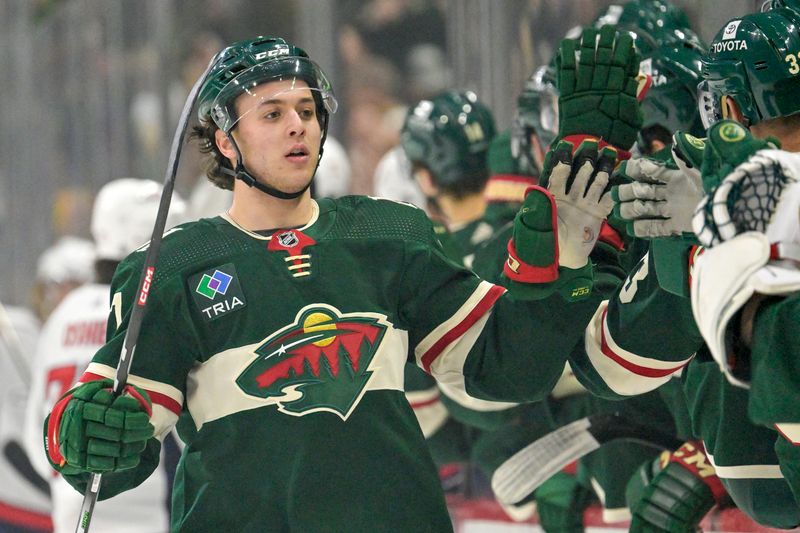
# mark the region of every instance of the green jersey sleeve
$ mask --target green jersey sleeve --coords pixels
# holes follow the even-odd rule
[[[568,354],[578,342],[583,332],[573,326],[576,322],[585,324],[599,301],[590,299],[570,304],[558,295],[539,301],[517,301],[500,286],[479,279],[476,275],[455,265],[443,255],[438,247],[427,243],[408,243],[400,317],[410,325],[409,339],[417,364],[432,375],[446,388],[463,390],[470,398],[507,402],[534,401],[545,397],[561,375]]]
[[[752,420],[759,424],[775,428],[790,442],[796,446],[800,444],[800,374],[797,369],[800,358],[800,294],[795,294],[785,298],[771,299],[762,303],[756,316],[751,353],[751,384],[749,406],[749,413]]]
[[[585,339],[585,350],[576,350],[569,362],[582,383],[594,393],[609,398],[620,398],[650,391],[665,383],[685,366],[703,342],[694,322],[689,298],[666,291],[659,282],[652,254],[643,257],[609,299],[600,305],[586,328]]]

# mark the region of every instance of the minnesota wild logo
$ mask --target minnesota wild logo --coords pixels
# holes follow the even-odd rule
[[[313,304],[300,311],[294,323],[281,329],[263,342],[255,351],[259,355],[237,378],[236,383],[246,394],[260,398],[287,397],[278,402],[280,412],[298,416],[320,411],[334,412],[345,421],[362,397],[372,373],[369,367],[389,325],[376,315],[360,313],[343,314],[333,307],[325,304]]]

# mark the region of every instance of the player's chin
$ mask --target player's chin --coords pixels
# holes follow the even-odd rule
[[[307,189],[314,176],[314,169],[310,169],[310,170],[291,176],[291,179],[286,180],[280,188],[285,192],[291,194],[297,193]]]

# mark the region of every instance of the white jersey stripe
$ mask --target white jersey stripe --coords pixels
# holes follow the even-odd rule
[[[690,361],[691,357],[681,361],[666,361],[640,356],[621,348],[613,339],[607,325],[606,316],[609,301],[603,301],[598,308],[585,330],[585,350],[592,365],[608,387],[617,394],[628,396],[641,394],[652,390],[665,383],[685,366]]]
[[[447,410],[440,400],[440,394],[437,385],[428,389],[406,392],[406,397],[413,410],[425,438],[429,438],[444,425],[448,418]]]
[[[415,348],[415,356],[420,367],[429,372],[431,366],[436,359],[445,355],[458,340],[462,336],[479,322],[486,323],[481,318],[487,316],[493,304],[505,290],[500,287],[483,280],[468,299],[456,312],[453,316],[438,326],[425,337]],[[462,332],[460,328],[466,328]]]
[[[754,465],[721,466],[716,464],[713,457],[706,448],[706,454],[710,462],[714,468],[718,477],[722,479],[781,479],[784,477],[780,470],[780,466],[776,464],[772,465],[768,464]]]

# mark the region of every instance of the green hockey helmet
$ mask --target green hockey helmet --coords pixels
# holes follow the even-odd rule
[[[733,99],[745,117],[746,126],[765,120],[800,113],[800,16],[795,10],[782,5],[789,0],[780,0],[777,7],[765,12],[751,14],[729,21],[716,35],[707,53],[702,60],[702,81],[700,85],[700,110],[705,126],[709,127],[727,116],[726,98]]]
[[[330,82],[320,67],[312,61],[304,50],[276,37],[258,37],[253,39],[236,42],[220,52],[198,96],[198,117],[201,123],[208,124],[211,120],[227,135],[241,118],[260,103],[253,90],[260,84],[270,81],[288,80],[294,82],[298,80],[304,81],[312,92],[321,126],[326,132],[329,115],[336,111],[337,104]],[[252,102],[240,107],[240,113],[236,112],[235,101],[244,93],[254,97]]]
[[[785,8],[793,10],[796,13],[800,13],[800,0],[767,0],[763,3],[761,11],[764,11],[781,8]]]
[[[538,68],[526,82],[517,100],[517,110],[512,124],[511,147],[512,156],[517,160],[520,170],[527,175],[537,175],[539,170],[533,155],[532,135],[536,135],[543,150],[546,151],[548,147],[556,137],[558,132],[558,100],[559,94],[556,84],[555,68],[553,63]]]
[[[693,46],[702,51],[706,48],[697,33],[691,29],[688,17],[684,11],[667,0],[633,0],[623,5],[612,4],[595,19],[594,26],[599,27],[607,24],[631,33],[635,40],[635,44],[640,53],[647,54],[657,49],[663,45],[674,45],[681,44]]]
[[[401,133],[401,144],[409,160],[414,164],[421,165],[430,171],[436,185],[445,192],[458,195],[482,190],[488,178],[487,155],[490,143],[496,132],[494,120],[490,109],[479,101],[472,91],[446,91],[429,100],[421,100],[408,112]]]
[[[701,53],[695,46],[680,44],[661,47],[645,56],[640,65],[640,72],[652,76],[652,85],[641,104],[644,119],[642,127],[642,132],[654,127],[662,127],[669,137],[678,130],[690,133],[701,138],[705,132],[697,105],[697,86],[701,79]]]

